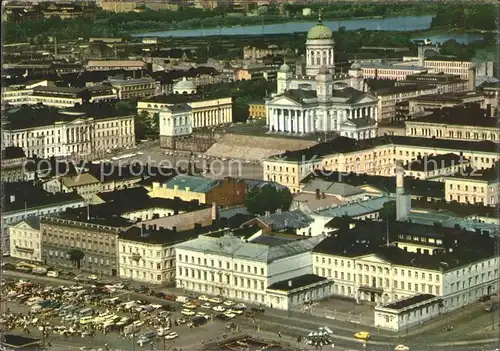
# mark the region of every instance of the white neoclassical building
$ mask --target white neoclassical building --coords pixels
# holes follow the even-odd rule
[[[328,297],[330,293],[330,283],[327,279],[313,278],[312,270],[311,251],[315,245],[324,240],[325,236],[320,235],[302,240],[261,239],[260,233],[245,240],[230,233],[220,237],[216,237],[200,235],[198,238],[175,245],[176,261],[176,286],[203,294],[222,296],[226,298],[282,309],[288,309],[298,302],[296,296],[294,302],[290,301],[290,293],[298,293],[300,302],[315,300]]]
[[[192,126],[193,122],[192,109],[186,104],[177,104],[166,107],[160,111],[159,116],[160,137],[165,136],[173,137],[177,136],[190,135],[192,132]]]
[[[277,80],[277,92],[273,97],[266,101],[268,132],[283,133],[304,134],[322,132],[335,132],[343,136],[358,139],[374,138],[377,134],[377,98],[363,91],[363,75],[359,65],[355,63],[351,68],[348,75],[335,74],[334,51],[334,43],[332,31],[320,21],[318,24],[308,31],[306,46],[306,59],[305,76],[293,71],[291,67],[285,63],[279,69]]]
[[[10,253],[11,257],[29,261],[35,261],[40,262],[42,261],[41,248],[41,238],[39,217],[35,216],[31,216],[9,227],[8,230],[10,238]]]

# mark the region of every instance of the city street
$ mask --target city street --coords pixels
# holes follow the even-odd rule
[[[335,349],[356,350],[392,350],[397,345],[402,344],[410,346],[411,350],[471,350],[492,350],[498,346],[497,335],[491,329],[491,314],[486,313],[478,306],[472,306],[471,310],[466,310],[445,316],[443,319],[424,326],[421,332],[412,329],[407,336],[381,331],[357,324],[317,317],[312,315],[267,309],[265,313],[255,318],[255,324],[251,319],[240,316],[236,318],[235,322],[241,329],[238,335],[242,334],[255,335],[265,339],[271,339],[287,342],[304,350],[315,349],[303,343],[297,346],[296,337],[306,335],[324,325],[329,326],[335,333],[330,337],[335,345]],[[157,340],[156,350],[168,349],[174,347],[181,348],[185,350],[195,350],[202,347],[202,339],[207,342],[212,341],[222,340],[222,334],[227,333],[224,328],[227,322],[214,321],[190,331],[184,324],[174,328],[181,335],[163,349],[163,340]],[[136,345],[132,346],[132,340],[120,338],[118,334],[113,333],[106,335],[98,334],[91,339],[69,339],[65,340],[61,337],[55,336],[52,343],[59,346],[90,346],[97,347],[107,343],[114,348],[129,350],[140,349]],[[34,281],[54,285],[73,285],[74,282],[53,278],[34,276],[17,272],[3,271],[3,277],[24,278]],[[127,291],[121,291],[114,295],[125,301],[142,299],[152,303],[166,303],[165,301],[154,297]],[[372,336],[364,348],[364,343],[354,338],[353,334],[359,331],[369,331]],[[454,331],[444,333],[439,325],[446,323],[456,326]],[[166,291],[170,293],[185,294],[179,289],[159,289],[155,291]],[[282,340],[278,336],[279,331],[282,335]]]

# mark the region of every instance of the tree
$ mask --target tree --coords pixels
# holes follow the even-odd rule
[[[69,258],[77,268],[78,269],[80,269],[81,263],[81,262],[85,256],[85,255],[82,251],[75,249],[72,250],[68,252]]]
[[[394,201],[389,201],[385,203],[384,202],[383,208],[379,211],[379,215],[381,219],[392,221],[396,220],[396,202]]]
[[[284,211],[288,210],[291,204],[293,197],[289,190],[285,188],[283,189],[278,189],[273,185],[266,185],[260,188],[255,186],[249,193],[246,202],[247,209],[250,213],[262,215],[268,211],[272,213],[279,209]]]

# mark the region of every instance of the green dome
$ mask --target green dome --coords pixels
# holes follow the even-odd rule
[[[333,34],[331,30],[326,26],[322,23],[320,22],[309,30],[307,35],[307,39],[313,39],[311,40],[320,39],[331,39],[333,38]]]

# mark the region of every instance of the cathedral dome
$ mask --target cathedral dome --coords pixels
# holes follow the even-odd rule
[[[312,27],[308,32],[307,37],[307,39],[313,40],[322,39],[332,39],[333,37],[333,32],[325,25],[321,22],[319,22],[316,26]]]
[[[173,86],[173,90],[174,94],[192,94],[196,93],[197,86],[196,85],[193,81],[189,80],[185,77],[180,81],[176,82]]]

